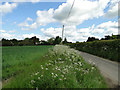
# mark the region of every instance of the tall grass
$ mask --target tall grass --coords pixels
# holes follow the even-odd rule
[[[62,54],[56,51],[51,50],[51,51],[41,58],[37,60],[32,60],[32,64],[31,65],[27,65],[27,67],[22,67],[24,68],[24,72],[23,70],[22,73],[17,74],[16,76],[9,80],[10,81],[6,83],[5,82],[3,87],[6,88],[103,88],[107,87],[104,81],[104,80],[97,69],[93,64],[93,66],[85,62],[81,56],[79,56],[74,52],[67,52],[67,51],[63,53]]]
[[[21,73],[36,60],[38,60],[49,51],[47,50],[53,46],[15,46],[13,47],[2,47],[2,67],[3,71],[2,69],[3,76],[2,74],[2,79],[5,80],[9,78],[13,77],[18,74]]]

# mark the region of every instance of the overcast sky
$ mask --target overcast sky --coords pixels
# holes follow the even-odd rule
[[[0,6],[0,15],[1,13],[0,25],[2,25],[2,27],[0,30],[0,38],[12,39],[14,38],[19,39],[23,39],[29,37],[37,36],[41,40],[47,40],[47,39],[52,37],[61,36],[62,30],[62,26],[64,23],[65,27],[65,32],[64,37],[66,37],[68,41],[76,42],[77,41],[86,41],[88,37],[92,37],[93,36],[99,38],[101,38],[105,36],[105,35],[118,34],[118,3],[120,0],[75,0],[75,2],[69,17],[68,19],[67,17],[73,2],[73,0],[68,0],[64,2],[57,2],[61,0],[56,0],[56,2],[47,2],[43,2],[39,0],[29,0],[31,2],[26,2],[27,0],[21,0],[21,2],[17,2],[20,0],[12,0],[12,2],[2,2]],[[55,0],[50,0],[53,1]]]

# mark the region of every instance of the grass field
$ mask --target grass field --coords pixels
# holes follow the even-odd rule
[[[29,66],[34,63],[35,60],[39,60],[42,56],[46,54],[48,50],[48,48],[50,48],[53,46],[25,46],[19,47],[21,46],[16,46],[14,47],[3,47],[2,50],[2,62],[3,76],[3,80],[5,80],[13,76],[15,76],[15,75],[20,73],[24,71],[24,69],[28,67]]]
[[[75,52],[68,52],[60,53],[51,49],[52,50],[48,51],[49,48],[52,48],[52,46],[33,46],[35,47],[29,46],[31,47],[3,47],[3,87],[6,88],[103,88],[107,87],[106,83],[105,83],[103,78],[100,74],[96,67],[89,64],[85,62],[83,58],[81,56],[77,56]]]

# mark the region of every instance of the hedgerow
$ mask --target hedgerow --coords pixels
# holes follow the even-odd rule
[[[69,46],[78,50],[89,53],[95,55],[108,59],[113,60],[111,61],[116,61],[120,62],[120,39],[115,39],[117,40],[103,40],[90,42],[86,42],[78,43],[68,44]]]

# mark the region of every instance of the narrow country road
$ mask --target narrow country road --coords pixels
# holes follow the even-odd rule
[[[120,81],[119,83],[120,78],[118,78],[119,74],[118,76],[118,72],[120,72],[120,68],[118,70],[118,67],[120,67],[120,63],[119,65],[117,62],[115,62],[111,61],[97,56],[93,55],[83,52],[73,49],[72,49],[67,46],[60,45],[56,45],[54,49],[57,49],[55,50],[59,49],[59,51],[63,52],[67,50],[69,50],[73,52],[77,52],[76,53],[81,55],[84,59],[86,62],[93,64],[95,64],[96,68],[97,66],[98,68],[105,79],[107,84],[110,85],[108,86],[112,88],[118,86],[119,85],[120,87]]]

